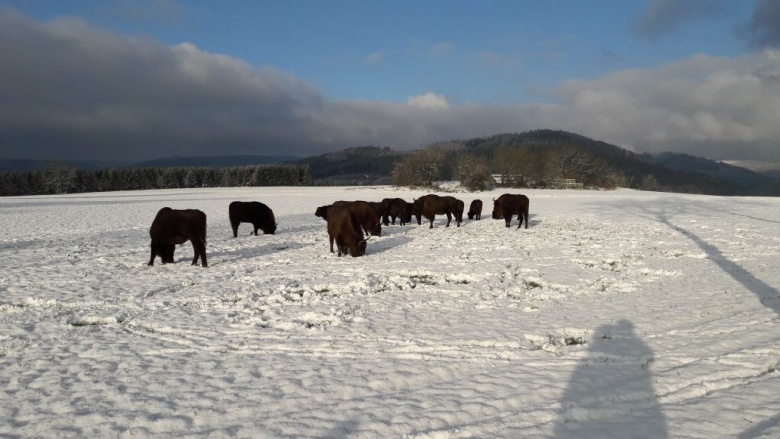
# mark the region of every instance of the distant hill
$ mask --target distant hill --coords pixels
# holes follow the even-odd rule
[[[680,153],[666,152],[653,154],[648,153],[637,155],[640,159],[650,163],[654,163],[669,169],[688,173],[693,172],[707,175],[724,180],[735,183],[747,189],[757,188],[774,183],[776,179],[766,175],[741,167],[722,162]]]
[[[776,179],[780,178],[780,162],[769,162],[750,160],[728,160],[722,162],[738,167],[748,169],[757,173],[765,175]]]
[[[7,160],[0,160],[0,172],[9,171],[34,171],[43,169],[54,163],[69,165],[78,168],[88,170],[93,170],[114,167],[119,167],[126,166],[128,162],[110,161],[81,161],[43,160],[21,159],[9,159]]]
[[[563,148],[576,148],[595,160],[605,164],[623,177],[626,183],[632,187],[642,187],[642,183],[648,179],[657,183],[656,190],[721,195],[780,195],[780,183],[771,177],[743,168],[703,158],[673,153],[653,154],[637,154],[615,145],[593,139],[574,133],[556,130],[535,130],[521,133],[507,133],[471,139],[442,141],[429,145],[447,152],[442,178],[454,178],[454,164],[459,154],[468,153],[482,158],[489,164],[499,148],[521,148],[529,151],[532,156],[538,157]],[[302,159],[294,163],[310,165],[313,178],[316,184],[362,185],[369,184],[390,184],[394,165],[408,155],[410,151],[400,152],[388,147],[362,146]]]
[[[178,156],[168,157],[131,164],[129,167],[218,167],[241,166],[265,164],[274,164],[290,162],[301,159],[300,157],[288,156],[237,155],[226,155],[224,156],[207,156],[203,157],[195,156],[186,156],[182,157]]]
[[[688,156],[690,160],[679,157],[670,157],[666,160],[653,161],[649,155],[634,153],[623,148],[574,133],[552,130],[536,130],[522,133],[504,134],[447,143],[461,143],[467,151],[476,155],[488,158],[500,147],[524,148],[537,155],[567,147],[575,148],[604,163],[627,178],[631,186],[650,177],[658,182],[658,190],[673,192],[696,193],[720,195],[780,195],[778,183],[770,178],[745,169],[740,169],[707,159]]]
[[[493,165],[497,152],[506,148],[523,150],[528,160],[542,162],[565,148],[581,152],[598,165],[609,169],[619,176],[621,185],[638,188],[674,192],[720,195],[780,195],[780,166],[760,163],[750,163],[750,170],[736,162],[726,163],[678,153],[638,154],[617,146],[566,131],[544,129],[518,133],[506,133],[470,139],[442,141],[429,145],[446,152],[441,171],[443,179],[454,179],[456,163],[461,154],[467,153],[481,159],[489,166]],[[170,157],[136,163],[100,162],[65,162],[70,165],[89,170],[111,167],[222,167],[288,163],[309,165],[313,182],[319,185],[370,185],[391,184],[394,166],[414,151],[397,151],[389,147],[359,146],[311,157],[240,155],[201,157]],[[36,170],[61,161],[17,160],[0,160],[0,171],[13,170]]]
[[[315,184],[332,185],[364,185],[391,184],[391,176],[394,164],[405,157],[409,152],[399,152],[387,147],[362,146],[348,148],[343,150],[298,160],[295,164],[309,164]]]
[[[194,156],[181,156],[166,157],[142,162],[100,161],[49,160],[34,160],[24,159],[0,160],[0,171],[33,171],[43,169],[53,164],[64,164],[86,170],[94,170],[108,168],[116,168],[129,167],[133,168],[148,167],[218,167],[241,166],[265,164],[277,164],[300,160],[300,157],[290,156],[235,155],[228,155],[224,156],[208,156],[204,157]]]

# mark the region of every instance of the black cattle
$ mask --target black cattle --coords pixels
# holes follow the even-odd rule
[[[229,218],[233,233],[234,238],[237,237],[238,228],[240,223],[244,222],[252,224],[254,229],[253,234],[257,237],[257,230],[260,229],[266,234],[274,234],[278,224],[276,223],[273,211],[266,205],[262,203],[254,201],[250,202],[235,201],[230,203],[229,208]]]
[[[318,207],[315,212],[315,216],[319,217],[327,221],[327,215],[328,211],[331,206],[332,205],[324,205]]]
[[[525,220],[525,228],[528,229],[529,200],[527,196],[520,194],[503,194],[498,199],[494,199],[494,206],[492,214],[492,219],[505,219],[506,227],[510,227],[510,223],[513,215],[517,215],[519,222],[518,228],[520,228]]]
[[[463,216],[465,205],[463,201],[451,196],[445,196],[441,198],[447,199],[445,200],[452,205],[454,202],[454,209],[453,214],[455,217],[458,228],[463,221]]]
[[[482,208],[483,204],[481,200],[473,200],[470,205],[469,210],[467,214],[469,219],[481,220],[481,216]]]
[[[346,207],[351,210],[366,233],[372,236],[381,236],[381,218],[377,209],[368,202],[364,201],[336,201],[331,205],[331,209],[334,207]],[[327,215],[330,216],[330,209],[328,209]]]
[[[462,220],[463,202],[453,197],[449,196],[441,197],[434,194],[429,194],[414,200],[413,207],[413,213],[417,219],[418,225],[421,225],[421,217],[424,217],[430,221],[430,228],[433,228],[433,222],[436,214],[444,214],[448,217],[446,227],[449,227],[454,214],[458,228]]]
[[[151,239],[151,256],[148,265],[152,267],[156,256],[160,256],[163,264],[174,262],[174,252],[176,244],[182,244],[189,240],[193,246],[194,254],[192,265],[196,265],[199,258],[203,267],[207,267],[206,250],[206,215],[202,211],[195,209],[177,210],[167,207],[160,209],[154,219],[149,232]]]
[[[390,224],[395,225],[396,219],[400,219],[400,224],[404,225],[412,219],[405,220],[404,213],[407,203],[406,201],[400,198],[386,198],[381,201],[384,208],[383,224],[386,225]]]
[[[382,225],[386,226],[389,224],[388,221],[386,208],[382,202],[374,202],[372,201],[367,203],[372,206],[379,216],[381,221]]]
[[[333,244],[335,240],[338,250],[338,256],[342,256],[348,253],[354,257],[362,256],[366,255],[367,240],[364,236],[361,226],[355,214],[346,206],[333,206],[328,209],[327,220],[327,227],[330,244],[330,251],[334,252]]]
[[[400,223],[402,225],[410,224],[412,220],[414,203],[405,202],[405,204],[402,213]]]

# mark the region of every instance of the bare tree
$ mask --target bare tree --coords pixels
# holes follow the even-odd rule
[[[464,154],[459,157],[456,167],[457,177],[460,181],[462,185],[473,191],[476,190],[485,190],[493,180],[488,168],[484,161],[470,154]]]
[[[434,181],[439,178],[443,162],[446,155],[445,151],[438,148],[429,148],[412,154],[396,164],[393,171],[393,184],[400,186],[432,186]]]
[[[587,155],[572,147],[566,147],[558,154],[557,159],[554,164],[561,178],[568,178],[581,180],[590,173],[590,159]]]

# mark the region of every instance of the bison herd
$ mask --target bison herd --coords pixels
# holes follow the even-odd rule
[[[421,226],[423,216],[429,223],[429,228],[433,228],[433,223],[436,215],[446,215],[448,228],[454,218],[458,228],[463,221],[464,202],[454,197],[429,194],[416,199],[411,203],[399,198],[387,198],[379,202],[355,201],[340,201],[318,207],[314,214],[326,221],[331,253],[335,252],[333,245],[335,241],[338,256],[349,255],[356,257],[366,255],[367,241],[373,236],[381,236],[381,226],[395,225],[397,219],[402,226],[411,223],[413,216]],[[207,267],[206,252],[206,214],[196,209],[178,210],[164,207],[159,210],[150,227],[151,255],[148,265],[153,265],[155,258],[159,256],[163,264],[173,262],[175,245],[191,241],[195,255],[191,265],[196,265],[199,258],[203,267]],[[260,229],[265,234],[274,234],[278,225],[273,212],[267,205],[255,201],[249,202],[235,201],[230,203],[228,210],[229,219],[234,238],[238,236],[238,228],[241,223],[252,223],[254,236]],[[529,198],[519,194],[504,194],[494,200],[492,219],[505,219],[506,227],[510,227],[511,218],[516,215],[519,221],[518,229],[524,224],[528,228]],[[481,220],[482,200],[473,200],[467,213],[469,219]]]

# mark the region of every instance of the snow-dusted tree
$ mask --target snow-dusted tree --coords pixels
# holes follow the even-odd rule
[[[73,189],[77,168],[61,161],[51,161],[46,163],[45,167],[42,172],[42,182],[44,189],[44,193],[64,194],[63,193],[73,192]]]
[[[575,148],[571,147],[566,147],[558,153],[553,165],[553,167],[557,172],[560,178],[578,179],[582,180],[583,176],[588,175],[590,171],[590,161],[589,157]]]
[[[461,185],[473,191],[478,190],[486,190],[493,180],[488,168],[484,161],[470,154],[463,154],[458,159],[456,167],[457,178],[461,183]]]
[[[395,165],[392,173],[393,179],[393,184],[399,186],[432,186],[434,181],[440,178],[440,174],[446,153],[442,150],[438,148],[430,148],[411,154]]]

